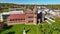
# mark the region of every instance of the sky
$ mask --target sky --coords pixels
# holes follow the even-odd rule
[[[9,3],[20,4],[60,4],[60,0],[0,0],[0,3]]]

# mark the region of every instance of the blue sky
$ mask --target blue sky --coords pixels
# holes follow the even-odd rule
[[[0,3],[9,3],[20,4],[60,4],[60,0],[0,0]]]

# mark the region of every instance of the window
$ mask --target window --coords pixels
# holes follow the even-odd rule
[[[26,20],[24,19],[19,19],[22,20]]]
[[[19,18],[18,20],[20,20]]]
[[[26,19],[21,19],[24,20]]]
[[[9,20],[12,21],[12,19]]]
[[[15,21],[15,19],[12,20]]]
[[[16,19],[15,19],[16,21],[18,20]]]
[[[10,21],[14,21],[16,19],[10,19]]]
[[[21,21],[26,19],[14,19],[16,20],[20,20]]]
[[[34,21],[32,20],[30,21],[28,21],[28,23],[32,23]]]
[[[28,18],[33,18],[33,16],[29,16]]]

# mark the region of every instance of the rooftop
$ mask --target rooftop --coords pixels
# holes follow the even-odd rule
[[[25,18],[25,14],[13,14],[8,17],[10,19],[16,19]]]

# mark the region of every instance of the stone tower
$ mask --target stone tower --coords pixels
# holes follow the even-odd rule
[[[27,9],[25,15],[26,13],[25,21],[26,23],[24,24],[32,24],[33,22],[33,16],[34,18],[33,11],[31,9]]]
[[[25,17],[26,21],[25,19],[26,23],[24,24],[36,24],[37,22],[37,17],[36,19],[37,15],[37,8],[38,7],[34,6],[33,10],[29,9],[26,10],[26,19]]]
[[[37,6],[35,5],[33,10],[34,18],[34,24],[37,24]]]

